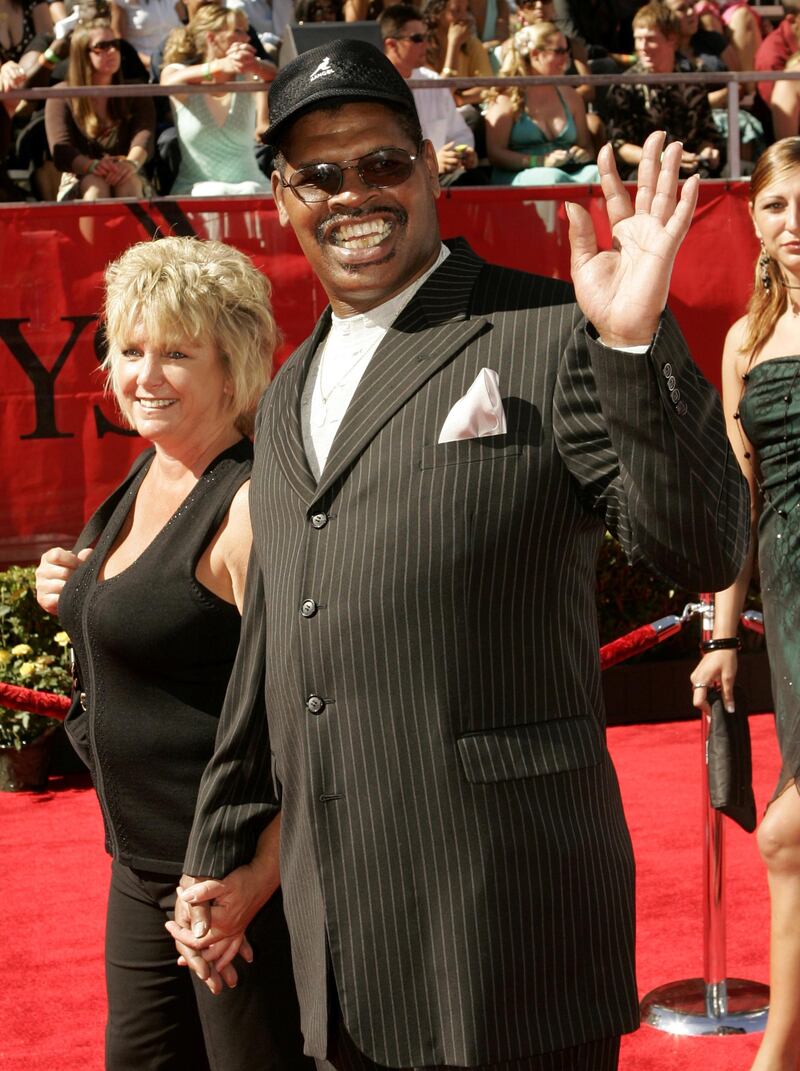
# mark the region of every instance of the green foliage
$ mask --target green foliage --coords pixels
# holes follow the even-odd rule
[[[13,566],[0,574],[0,680],[24,687],[70,695],[72,681],[69,666],[68,638],[55,617],[44,612],[36,602],[34,568]],[[20,748],[33,740],[55,724],[52,719],[22,711],[14,711],[0,706],[0,747]]]

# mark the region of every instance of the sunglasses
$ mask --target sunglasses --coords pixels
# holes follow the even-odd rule
[[[321,202],[339,193],[344,183],[344,171],[355,170],[363,184],[370,188],[382,189],[400,185],[409,178],[419,154],[411,154],[401,148],[384,148],[369,153],[352,161],[346,161],[341,164],[329,163],[313,164],[297,169],[286,182],[279,176],[282,185],[289,188],[304,203]]]
[[[100,53],[112,50],[119,50],[122,42],[121,39],[110,39],[97,42],[95,45],[89,47],[89,51],[95,53]]]
[[[551,54],[560,56],[567,55],[571,52],[569,47],[553,47],[551,48],[542,48],[537,51]]]
[[[428,37],[423,33],[413,33],[415,34],[403,35],[397,35],[392,38],[394,40],[408,40],[414,43],[419,44],[426,42]]]

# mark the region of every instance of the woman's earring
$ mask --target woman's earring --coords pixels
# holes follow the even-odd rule
[[[771,279],[769,270],[770,258],[766,250],[763,239],[761,239],[761,252],[759,258],[760,279],[763,289],[769,293],[771,286]]]

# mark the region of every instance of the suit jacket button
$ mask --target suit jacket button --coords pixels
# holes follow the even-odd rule
[[[324,512],[319,512],[311,515],[311,524],[316,529],[322,529],[328,524],[328,515]]]
[[[312,617],[316,614],[318,607],[315,601],[309,598],[304,600],[301,606],[301,614],[304,618],[308,618]]]
[[[306,704],[306,708],[312,715],[317,715],[321,714],[325,707],[325,701],[318,695],[313,694],[308,697]]]
[[[673,403],[678,403],[681,398],[680,391],[676,388],[671,391],[670,397]]]
[[[685,415],[688,409],[686,402],[681,400],[677,403],[676,408],[676,412],[681,416]]]
[[[675,389],[677,384],[676,378],[674,376],[670,376],[667,380],[667,388],[671,391]]]
[[[672,375],[672,368],[671,364],[667,362],[662,367],[662,371],[664,378],[669,379]]]

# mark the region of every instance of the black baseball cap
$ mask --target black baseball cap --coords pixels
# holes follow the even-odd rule
[[[303,53],[282,68],[269,87],[268,98],[270,125],[261,138],[265,143],[274,145],[294,121],[303,114],[320,107],[353,101],[366,101],[386,104],[408,114],[419,122],[414,98],[405,80],[385,55],[368,42],[351,39],[339,39]]]

